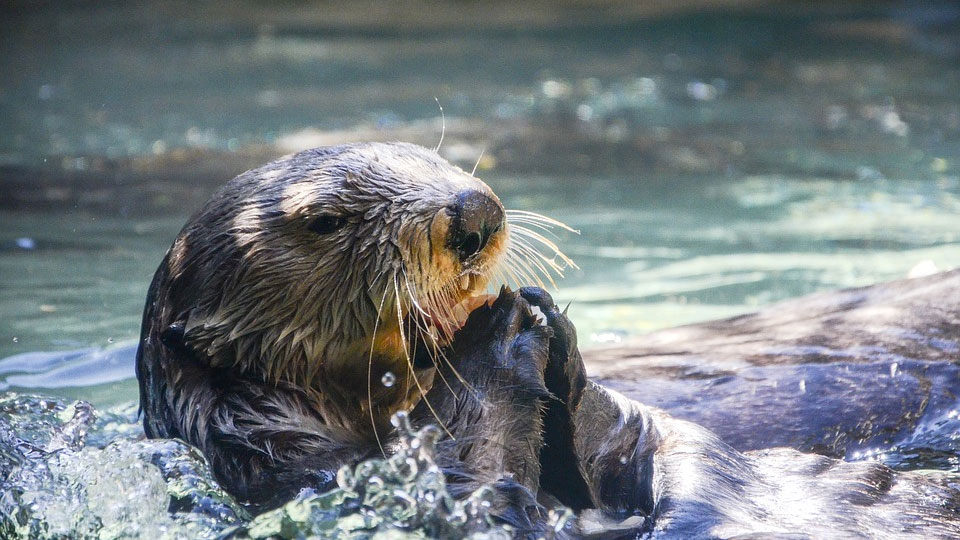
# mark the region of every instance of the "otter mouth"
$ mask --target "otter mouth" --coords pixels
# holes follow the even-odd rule
[[[450,263],[438,265],[435,274],[426,279],[423,288],[407,282],[405,291],[395,283],[396,295],[400,305],[396,310],[400,339],[404,347],[414,351],[424,345],[434,349],[447,347],[452,341],[455,333],[463,327],[471,313],[486,303],[490,305],[497,296],[486,293],[488,282],[517,285],[555,286],[553,275],[562,277],[565,268],[578,268],[548,236],[554,228],[578,232],[561,222],[532,212],[507,210],[504,223],[496,229],[484,229],[475,245],[456,244],[458,256]],[[434,256],[451,258],[451,253],[440,249]],[[460,271],[454,275],[446,274],[452,267]],[[439,277],[442,285],[436,284]]]
[[[449,345],[457,331],[464,326],[471,312],[485,304],[489,305],[496,299],[496,295],[486,293],[486,287],[489,277],[477,272],[466,272],[454,281],[456,289],[450,296],[455,302],[450,304],[411,310],[407,317],[408,327],[420,329],[422,333],[427,335],[432,342],[441,347]]]
[[[448,345],[457,331],[464,326],[471,312],[485,304],[490,306],[497,296],[490,294],[478,294],[476,295],[468,296],[451,308],[451,316],[441,317],[432,317],[430,328],[434,330],[438,343],[443,346]]]

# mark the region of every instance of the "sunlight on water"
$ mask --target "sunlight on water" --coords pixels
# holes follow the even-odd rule
[[[580,268],[568,268],[554,297],[569,308],[583,347],[617,343],[659,329],[739,314],[800,295],[934,273],[960,265],[960,68],[960,11],[941,2],[915,2],[896,6],[876,4],[683,13],[644,20],[526,31],[478,26],[468,32],[339,28],[300,20],[296,6],[270,6],[283,24],[228,20],[203,10],[194,17],[164,19],[142,3],[98,11],[78,5],[64,15],[44,15],[43,5],[0,23],[9,51],[0,57],[2,71],[17,74],[0,84],[0,184],[0,517],[0,536],[145,537],[283,536],[338,527],[356,531],[393,530],[395,523],[496,537],[501,531],[486,521],[483,497],[442,507],[443,486],[426,457],[417,455],[419,474],[397,480],[395,464],[376,462],[352,476],[334,494],[305,496],[255,521],[217,486],[199,452],[175,441],[140,441],[133,362],[146,290],[157,265],[182,225],[217,185],[243,169],[311,144],[383,137],[435,144],[440,134],[437,103],[445,108],[449,129],[441,154],[489,183],[508,207],[558,218],[580,233],[558,233],[556,241]],[[958,416],[954,406],[883,447],[863,450],[847,459],[882,461],[895,467],[957,470]],[[390,523],[387,508],[332,517],[347,499],[362,506],[375,499],[403,513]],[[387,486],[423,495],[412,507],[368,487],[374,475]],[[814,382],[802,377],[789,391],[816,395]],[[901,377],[905,364],[894,359],[888,377]],[[57,399],[27,397],[23,392],[55,394]]]

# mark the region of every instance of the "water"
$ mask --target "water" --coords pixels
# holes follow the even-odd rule
[[[656,329],[747,312],[775,301],[818,291],[869,284],[907,276],[912,269],[951,269],[960,258],[957,223],[960,207],[960,182],[950,178],[937,181],[874,179],[844,182],[826,179],[752,176],[715,183],[699,178],[677,179],[668,186],[644,184],[642,178],[530,176],[491,174],[484,176],[511,207],[533,209],[563,219],[581,234],[563,234],[561,244],[580,266],[559,283],[558,301],[568,303],[585,345],[615,341]],[[0,252],[1,356],[37,351],[71,350],[135,342],[147,286],[158,262],[187,215],[129,218],[73,211],[3,212],[0,216],[8,247]],[[31,359],[29,367],[0,364],[0,386],[87,399],[102,406],[137,398],[129,353],[123,365],[91,361],[74,371],[49,372],[55,368]],[[12,243],[18,238],[32,238],[36,246],[25,250]],[[44,381],[24,377],[27,370],[46,370]]]
[[[433,460],[440,429],[430,425],[415,433],[402,413],[393,419],[401,434],[399,449],[387,460],[368,460],[353,469],[346,467],[338,472],[338,488],[324,494],[305,492],[283,507],[254,517],[217,485],[200,451],[174,440],[139,440],[143,434],[133,410],[97,411],[86,402],[69,403],[13,394],[0,398],[0,536],[7,538],[250,538],[301,538],[313,535],[330,538],[426,538],[469,538],[475,540],[505,540],[511,538],[510,528],[494,524],[489,511],[492,490],[483,486],[462,501],[456,501],[447,493],[444,476]],[[561,511],[551,515],[551,524],[562,529],[570,515]]]
[[[38,7],[0,19],[1,72],[0,113],[0,358],[31,353],[0,362],[0,389],[86,400],[101,408],[129,410],[137,395],[130,361],[149,279],[183,222],[216,186],[243,169],[291,150],[319,135],[331,141],[382,133],[432,146],[441,134],[436,99],[443,105],[449,128],[440,152],[469,169],[484,151],[478,172],[511,208],[532,210],[562,219],[581,234],[560,236],[560,244],[579,264],[560,283],[557,301],[568,302],[584,346],[613,342],[663,327],[743,313],[778,300],[841,287],[863,285],[957,266],[960,250],[960,9],[946,3],[910,3],[680,13],[660,18],[619,21],[582,15],[572,27],[558,30],[545,23],[523,32],[480,19],[469,31],[428,26],[406,31],[318,22],[291,5],[233,20],[219,15],[217,4],[190,17],[169,17],[149,6],[118,6],[113,13],[79,5],[57,13]],[[156,450],[125,446],[123,467],[138,467],[128,456]],[[954,467],[910,454],[911,466]],[[153,523],[153,516],[117,517],[117,523]],[[929,429],[946,437],[955,417]],[[151,496],[162,498],[163,478],[153,479]]]

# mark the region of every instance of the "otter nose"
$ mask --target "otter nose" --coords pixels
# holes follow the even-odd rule
[[[503,227],[505,214],[500,203],[485,193],[473,190],[467,190],[458,194],[456,201],[452,208],[452,220],[449,239],[450,247],[458,253],[460,260],[464,261],[482,251],[491,237]]]

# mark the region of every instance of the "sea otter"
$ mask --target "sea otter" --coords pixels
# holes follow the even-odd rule
[[[956,478],[947,474],[897,474],[878,464],[850,464],[788,450],[739,453],[708,431],[632,401],[587,380],[572,324],[542,289],[502,290],[495,299],[482,294],[490,278],[511,274],[520,281],[532,281],[551,264],[530,242],[550,242],[521,224],[553,224],[528,213],[508,224],[507,212],[489,187],[425,149],[408,144],[356,144],[306,151],[240,175],[218,191],[180,233],[161,264],[149,289],[136,365],[146,432],[149,437],[179,437],[202,449],[224,487],[260,508],[274,507],[306,487],[321,490],[332,487],[338,467],[390,451],[396,439],[387,420],[393,412],[408,408],[415,423],[437,423],[448,433],[437,457],[455,496],[486,483],[497,489],[494,513],[524,536],[543,533],[546,507],[561,503],[580,512],[579,524],[563,534],[612,537],[650,532],[696,537],[870,531],[915,536],[960,534]]]

